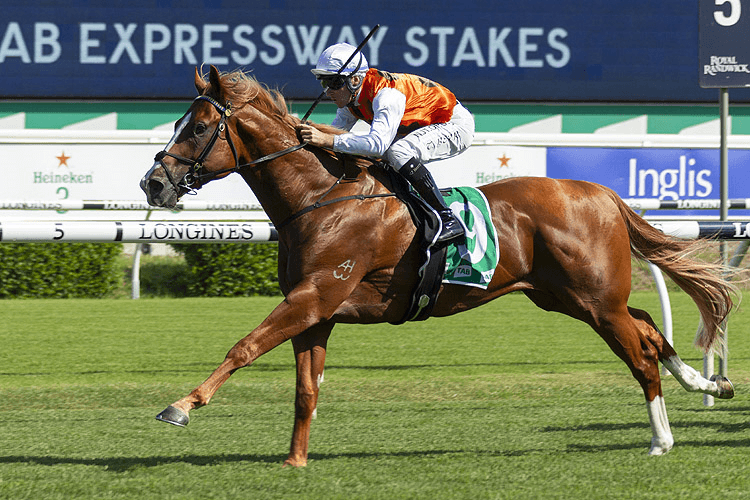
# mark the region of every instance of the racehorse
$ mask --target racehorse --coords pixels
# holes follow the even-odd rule
[[[175,134],[140,183],[151,205],[173,208],[181,196],[236,171],[251,188],[278,231],[278,278],[284,299],[263,322],[231,348],[222,363],[201,385],[160,413],[157,419],[180,426],[188,424],[190,410],[206,405],[231,374],[291,338],[296,359],[295,415],[290,451],[284,465],[306,466],[311,421],[316,410],[329,335],[336,323],[398,323],[405,315],[416,280],[421,240],[405,204],[394,195],[386,171],[362,159],[347,157],[301,143],[294,127],[301,121],[289,113],[283,96],[240,71],[221,73],[212,65],[207,80],[195,70],[195,85],[199,95],[175,126]],[[563,313],[589,324],[627,365],[644,392],[652,433],[649,455],[668,453],[674,443],[664,403],[658,363],[662,363],[685,389],[728,399],[734,396],[733,384],[719,375],[708,379],[682,361],[647,312],[627,306],[631,285],[631,256],[656,264],[693,299],[701,314],[702,329],[695,343],[706,351],[722,339],[721,325],[733,307],[734,288],[722,275],[722,266],[689,257],[699,243],[667,237],[638,216],[610,189],[590,182],[527,177],[506,179],[478,188],[486,195],[501,246],[499,263],[487,288],[442,284],[432,315],[439,318],[474,308],[510,292],[521,291],[541,309]],[[332,127],[315,125],[331,132]]]

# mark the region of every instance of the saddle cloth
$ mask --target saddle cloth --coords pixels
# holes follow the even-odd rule
[[[422,243],[423,259],[418,272],[419,280],[410,301],[410,306],[405,316],[399,321],[392,324],[401,324],[407,321],[421,321],[429,317],[437,299],[441,283],[458,284],[486,288],[491,280],[499,258],[497,233],[491,221],[489,206],[485,197],[479,190],[469,187],[460,187],[441,190],[447,204],[463,224],[466,232],[466,240],[443,247],[436,246],[435,241],[443,228],[440,218],[421,198],[411,191],[399,191],[399,196],[408,206]]]
[[[497,233],[493,225],[488,203],[483,193],[477,189],[468,187],[460,187],[442,191],[446,204],[463,224],[467,238],[463,241],[448,246],[446,268],[443,279],[443,283],[466,285],[486,289],[494,274],[499,258]]]

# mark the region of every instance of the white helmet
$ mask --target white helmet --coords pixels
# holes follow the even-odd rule
[[[315,68],[310,71],[317,77],[332,76],[338,73],[340,68],[346,63],[355,51],[355,47],[347,43],[337,43],[325,49],[319,58]],[[368,71],[369,67],[365,56],[359,51],[339,74],[346,77],[358,74],[363,74]]]

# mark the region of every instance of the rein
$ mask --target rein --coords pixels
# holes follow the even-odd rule
[[[189,193],[196,193],[195,184],[202,185],[218,177],[235,172],[247,167],[267,162],[299,150],[307,146],[307,142],[302,143],[262,157],[248,163],[240,164],[238,156],[230,135],[226,129],[226,121],[232,114],[231,105],[228,101],[225,107],[209,96],[202,95],[195,98],[194,102],[200,100],[208,101],[221,115],[220,120],[211,137],[198,158],[192,159],[173,154],[163,150],[156,154],[155,161],[160,163],[165,172],[168,179],[178,193],[181,187]],[[277,232],[298,218],[314,210],[334,203],[351,200],[363,200],[372,198],[391,197],[397,196],[393,193],[389,193],[365,195],[354,195],[322,201],[344,179],[346,174],[343,174],[316,202],[289,216],[276,227]],[[235,167],[214,171],[205,172],[204,162],[218,139],[222,131],[235,159]],[[166,156],[173,158],[180,162],[189,166],[188,170],[180,181],[176,182],[163,161]]]
[[[322,201],[345,177],[344,173],[316,202],[291,215],[276,226],[276,230],[279,231],[288,224],[300,217],[316,209],[338,202],[353,200],[362,200],[374,198],[391,197],[396,197],[395,193],[388,193],[365,195],[353,195],[331,199],[332,200]]]

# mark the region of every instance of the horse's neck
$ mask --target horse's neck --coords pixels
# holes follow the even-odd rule
[[[274,224],[279,224],[294,214],[322,200],[357,194],[370,194],[389,191],[389,186],[384,185],[385,175],[373,175],[367,167],[371,165],[368,161],[330,153],[324,150],[309,147],[301,151],[284,156],[260,166],[254,167],[252,172],[243,176]]]
[[[337,182],[337,178],[309,151],[301,150],[253,167],[242,173],[243,177],[248,185],[253,191],[267,214],[276,225],[294,213],[312,204]],[[267,154],[282,150],[286,147],[279,143],[275,151],[269,150]]]
[[[375,181],[366,171],[364,161],[336,154],[310,146],[303,149],[245,169],[241,173],[246,182],[253,191],[269,217],[276,224],[316,202],[324,196],[336,197],[357,194],[367,194],[375,189],[380,192],[385,191],[380,181]],[[248,106],[237,130],[243,145],[242,160],[247,161],[282,151],[300,142],[292,127],[280,124],[277,120],[254,108]]]

